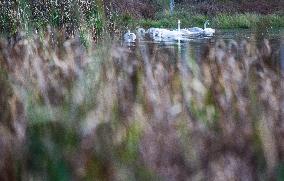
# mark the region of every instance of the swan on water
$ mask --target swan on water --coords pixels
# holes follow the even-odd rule
[[[204,29],[197,27],[196,27],[181,29],[181,22],[182,21],[178,20],[178,28],[174,30],[170,30],[162,28],[150,28],[146,31],[144,32],[147,34],[155,41],[174,41],[181,40],[183,41],[190,40],[185,37],[192,36],[211,36],[215,33],[215,29],[209,28],[207,28],[207,25],[209,25],[209,21],[207,20],[204,24]]]
[[[154,37],[152,38],[156,41],[174,41],[181,40],[185,40],[187,39],[183,37],[181,32],[174,30],[170,31],[172,30],[164,30],[160,31],[157,31]]]
[[[135,34],[130,32],[130,30],[128,30],[128,32],[124,34],[124,41],[127,42],[135,42],[136,38],[136,35]]]
[[[138,28],[137,31],[137,35],[139,39],[140,39],[144,38],[146,33],[145,29],[141,28]]]
[[[204,24],[204,34],[207,36],[211,36],[215,33],[215,29],[209,28],[207,28],[207,25],[209,25],[209,20],[206,20]]]
[[[151,39],[152,37],[153,39],[155,32],[159,30],[159,28],[149,28],[146,32],[146,34],[150,35]]]
[[[183,36],[194,36],[201,35],[205,32],[204,31],[202,28],[196,27],[190,28],[180,29],[180,21],[178,22],[179,24],[178,32],[179,30]]]
[[[178,20],[178,29],[176,30],[171,30],[159,28],[157,28],[151,31],[150,29],[149,32],[152,32],[153,39],[156,41],[171,41],[182,40],[186,40],[183,37],[184,34],[181,32],[180,25],[180,20]]]
[[[182,21],[178,20],[178,29],[176,30],[171,31],[170,36],[174,37],[179,38],[185,35],[181,30],[181,22]]]
[[[154,39],[157,38],[162,38],[164,34],[168,31],[171,31],[166,29],[160,28],[151,28],[146,31],[146,32],[150,37]]]
[[[204,30],[201,28],[197,27],[193,27],[193,28],[182,29],[181,31],[186,35],[190,36],[194,36],[203,35],[204,34]]]
[[[207,28],[207,25],[209,25],[209,20],[206,20],[204,24],[204,29],[198,27],[188,28],[186,29],[182,29],[182,32],[187,35],[191,36],[198,35],[202,35],[211,36],[215,33],[215,29],[209,28]]]

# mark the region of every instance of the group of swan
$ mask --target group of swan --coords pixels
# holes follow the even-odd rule
[[[187,40],[187,37],[198,36],[211,36],[215,33],[215,29],[210,28],[206,28],[209,23],[208,19],[204,24],[204,28],[203,29],[198,27],[189,28],[181,29],[180,26],[181,23],[179,19],[178,21],[178,29],[172,30],[170,30],[162,28],[151,28],[146,31],[142,28],[137,29],[137,35],[139,39],[143,38],[146,34],[150,36],[154,41],[170,41],[183,40]],[[128,31],[124,36],[124,40],[127,42],[135,42],[136,38],[137,38],[135,34]]]

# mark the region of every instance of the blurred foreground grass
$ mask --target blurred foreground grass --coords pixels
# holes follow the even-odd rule
[[[137,41],[136,47],[127,48],[107,40],[95,45],[83,46],[81,38],[64,39],[59,32],[51,30],[41,37],[34,36],[28,37],[22,35],[15,42],[4,39],[0,41],[1,85],[0,94],[1,117],[0,130],[0,180],[214,180],[258,180],[283,179],[283,162],[284,146],[282,140],[284,131],[283,122],[283,78],[277,60],[280,52],[271,50],[269,43],[266,39],[258,45],[253,42],[219,41],[206,47],[200,64],[188,56],[182,56],[179,47],[162,49],[156,44],[145,44]]]

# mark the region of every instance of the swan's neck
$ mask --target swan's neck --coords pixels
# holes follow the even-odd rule
[[[207,22],[205,22],[204,25],[204,29],[208,28],[207,27]]]
[[[178,30],[180,33],[180,24],[181,24],[180,20],[178,20]]]

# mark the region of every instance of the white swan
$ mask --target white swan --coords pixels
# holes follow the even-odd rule
[[[209,25],[209,20],[206,20],[204,24],[204,34],[207,36],[213,36],[214,32],[215,34],[215,29],[209,28],[207,28],[207,25]]]
[[[169,31],[169,30],[161,28],[150,28],[146,31],[146,35],[147,33],[150,37],[151,38],[156,41],[162,41],[163,38],[167,31]]]
[[[139,39],[145,38],[144,37],[146,33],[145,29],[141,28],[138,28],[137,31],[137,35]]]
[[[128,30],[128,32],[124,34],[124,41],[127,42],[135,42],[136,38],[136,35],[135,34],[130,32],[130,30]]]
[[[194,36],[201,35],[205,32],[204,31],[202,28],[196,27],[190,28],[180,29],[180,21],[178,21],[178,27],[179,25],[178,30],[182,36]]]
[[[209,25],[209,20],[206,20],[204,24],[204,29],[197,27],[189,28],[180,30],[186,35],[191,36],[196,36],[200,35],[211,36],[215,33],[215,29],[209,28],[207,28],[207,25]]]
[[[194,27],[195,28],[182,29],[181,32],[186,36],[195,36],[202,35],[204,32],[202,28]]]
[[[215,34],[215,29],[209,28],[207,28],[207,25],[209,25],[209,20],[205,21],[204,26],[204,28],[195,27],[189,28],[181,29],[181,22],[182,21],[178,20],[178,28],[174,30],[170,30],[161,28],[150,28],[146,31],[143,29],[138,29],[138,33],[141,32],[148,34],[154,41],[175,41],[179,40],[184,41],[189,40],[189,39],[185,37],[191,36],[213,36],[214,32]]]
[[[150,35],[151,39],[152,37],[154,41],[175,41],[180,40],[184,41],[189,39],[187,39],[182,36],[185,36],[184,32],[181,30],[180,25],[181,23],[179,19],[178,21],[178,29],[174,30],[170,30],[161,28],[151,28],[146,31],[146,33]]]
[[[170,31],[169,30],[161,28],[151,28],[147,30],[146,33],[153,39],[158,38],[162,38],[166,31]]]
[[[164,31],[163,34],[164,41],[171,41],[184,40],[188,40],[182,36],[186,36],[185,35],[183,31],[180,26],[181,24],[180,20],[178,20],[178,29],[170,31],[171,30]]]
[[[159,28],[150,28],[146,31],[146,35],[147,34],[152,38],[153,38],[155,33]]]
[[[172,31],[172,35],[176,37],[180,37],[186,35],[181,31],[184,30],[184,29],[181,30],[180,24],[181,26],[181,22],[182,21],[178,20],[178,28],[179,29],[175,30]]]

